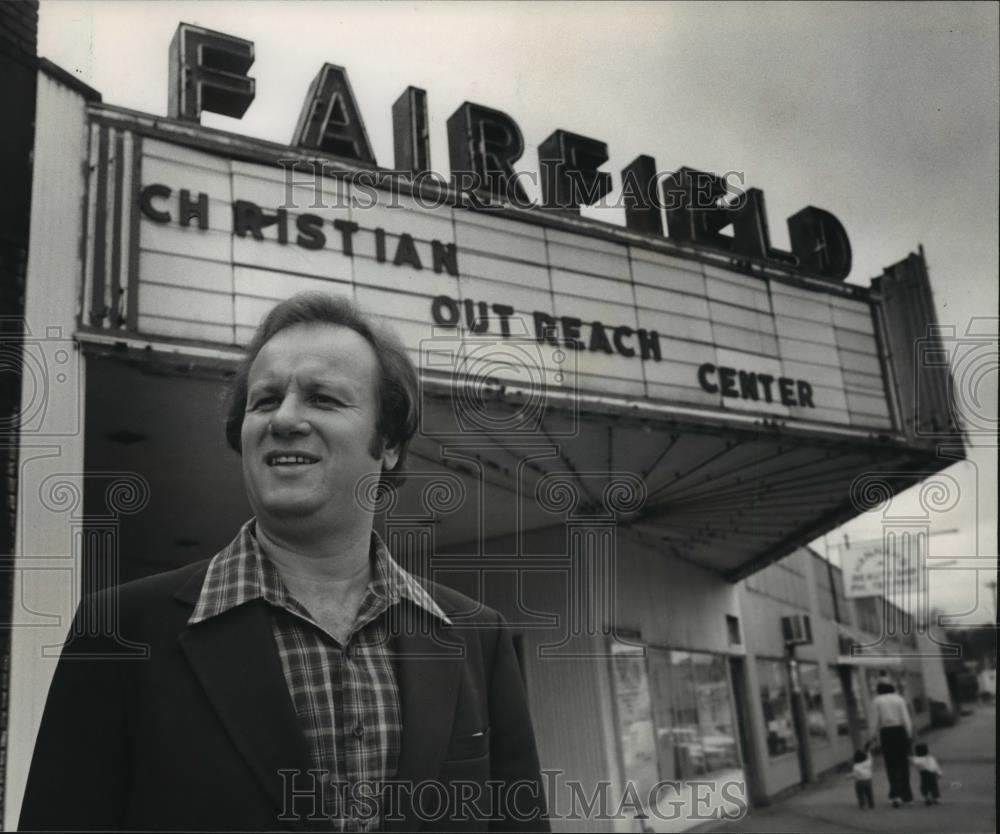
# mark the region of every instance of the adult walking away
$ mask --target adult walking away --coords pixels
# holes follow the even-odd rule
[[[881,680],[876,687],[877,694],[872,703],[874,714],[874,728],[878,733],[877,741],[880,742],[889,784],[889,798],[894,808],[898,808],[901,802],[911,802],[913,798],[910,782],[909,755],[912,736],[912,724],[907,703],[895,690],[892,684]]]

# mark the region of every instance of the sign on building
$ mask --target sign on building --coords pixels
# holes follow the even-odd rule
[[[846,598],[881,596],[890,599],[912,594],[921,587],[926,560],[926,536],[887,536],[882,540],[854,545],[842,553],[841,558]]]

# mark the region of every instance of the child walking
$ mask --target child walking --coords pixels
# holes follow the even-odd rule
[[[943,772],[934,756],[929,754],[929,750],[926,744],[916,744],[914,749],[915,755],[912,759],[913,765],[918,768],[920,776],[920,791],[925,800],[926,805],[939,804],[939,795],[938,779]]]
[[[874,808],[874,799],[872,779],[872,760],[868,752],[869,745],[866,745],[864,750],[857,750],[854,755],[854,762],[850,776],[854,781],[855,792],[860,809]]]

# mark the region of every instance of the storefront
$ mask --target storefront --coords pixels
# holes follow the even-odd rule
[[[358,126],[348,86],[320,107],[330,73],[325,67],[308,97],[293,145],[280,146],[200,126],[183,94],[173,100],[170,119],[124,110],[103,103],[52,68],[40,75],[27,301],[28,353],[39,373],[26,376],[23,401],[36,407],[23,424],[8,765],[7,823],[15,819],[43,699],[67,621],[81,592],[206,558],[227,541],[248,515],[237,457],[225,447],[220,408],[223,387],[253,328],[275,302],[305,288],[346,295],[384,318],[402,337],[421,373],[423,420],[412,449],[409,483],[377,510],[389,544],[407,567],[495,605],[519,630],[518,640],[557,829],[631,830],[654,806],[662,830],[691,826],[701,813],[737,813],[749,794],[766,795],[764,760],[794,754],[783,652],[747,667],[736,582],[854,515],[912,474],[939,469],[930,440],[950,429],[947,371],[939,366],[919,366],[904,346],[934,320],[922,255],[887,270],[872,289],[842,283],[851,258],[846,233],[830,214],[810,207],[789,220],[795,252],[782,254],[767,245],[761,192],[751,189],[729,244],[693,211],[630,210],[625,228],[581,218],[573,210],[477,205],[468,193],[410,176],[391,176],[343,146],[322,139]],[[496,174],[491,131],[502,113],[464,104],[448,124],[453,163]],[[809,737],[834,746],[841,723],[830,688],[831,665],[800,658]],[[250,105],[233,81],[203,106]],[[698,782],[734,785],[757,780],[758,789],[698,795]],[[195,53],[172,54],[179,74],[210,90],[213,74],[183,76]],[[420,97],[401,97],[400,149]],[[607,785],[606,817],[576,813]],[[694,173],[679,169],[665,191],[689,195]],[[557,130],[553,154],[582,138]]]
[[[837,737],[849,737],[856,748],[863,747],[862,741],[868,729],[867,711],[861,692],[858,671],[846,663],[829,667],[834,715],[834,726]]]
[[[626,784],[635,784],[643,811],[656,830],[681,830],[707,816],[738,813],[747,804],[744,758],[748,743],[738,722],[735,688],[741,687],[742,659],[724,654],[684,651],[645,645],[645,652],[618,646],[613,652],[611,662],[621,749],[621,763]],[[699,786],[720,786],[720,790],[699,793]]]
[[[908,702],[916,731],[922,731],[931,724],[931,700],[938,700],[947,708],[947,690],[937,683],[943,675],[942,655],[948,648],[933,643],[910,616],[882,597],[846,598],[842,570],[808,548],[801,548],[738,583],[739,610],[744,626],[747,671],[758,700],[749,709],[750,733],[759,739],[746,777],[752,800],[762,804],[845,763],[875,735],[870,720],[877,682],[891,682]],[[789,621],[801,624],[802,635],[790,642],[784,625]],[[893,632],[883,625],[887,617],[902,626]]]

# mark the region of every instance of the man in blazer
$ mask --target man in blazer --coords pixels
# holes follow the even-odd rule
[[[279,304],[260,325],[234,382],[226,437],[242,457],[245,484],[255,516],[213,559],[104,591],[81,603],[51,685],[22,806],[21,829],[410,831],[548,830],[531,719],[512,643],[500,615],[452,590],[411,576],[397,565],[372,529],[373,509],[358,497],[364,484],[401,464],[417,424],[415,372],[402,346],[343,299],[308,293]],[[116,607],[119,633],[100,628]]]

